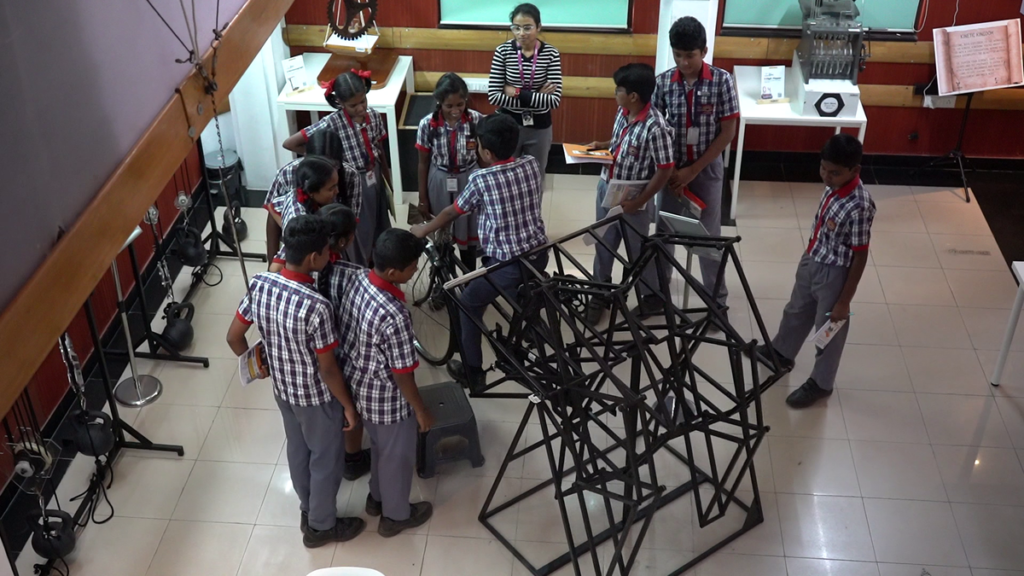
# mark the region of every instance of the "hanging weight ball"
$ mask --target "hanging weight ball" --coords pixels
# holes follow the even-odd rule
[[[77,410],[71,414],[71,420],[74,431],[74,442],[78,452],[91,457],[96,457],[106,455],[113,449],[115,442],[111,416],[101,411],[89,410]]]
[[[222,226],[222,233],[228,238],[234,240],[234,236],[231,229],[231,218],[233,214],[235,228],[236,228],[239,242],[243,241],[247,238],[248,232],[247,224],[241,215],[241,204],[234,200],[231,211],[225,210],[224,215],[224,220]]]
[[[188,224],[178,229],[177,248],[177,255],[184,265],[192,267],[199,267],[206,263],[208,255],[203,243],[201,233],[195,228]]]
[[[27,517],[32,533],[31,544],[34,551],[40,556],[48,560],[54,560],[66,558],[75,550],[76,538],[74,528],[75,524],[71,515],[65,511],[48,509],[44,511],[36,510],[30,511]]]
[[[169,348],[171,352],[181,352],[188,348],[194,337],[194,329],[191,324],[195,313],[194,305],[190,302],[182,303],[171,302],[165,310],[166,325],[162,333],[165,346]]]

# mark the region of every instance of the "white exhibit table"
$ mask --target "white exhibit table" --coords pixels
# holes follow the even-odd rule
[[[858,139],[863,143],[867,125],[867,118],[862,104],[858,101],[856,115],[849,117],[819,117],[797,115],[790,103],[758,104],[761,85],[761,67],[753,66],[735,66],[734,70],[740,110],[737,144],[733,179],[731,187],[732,198],[730,218],[735,220],[737,211],[740,177],[743,154],[745,131],[747,125],[777,125],[811,127],[835,127],[837,133],[844,127],[859,127]],[[787,79],[792,72],[792,68],[786,67]]]
[[[398,114],[396,108],[399,95],[403,88],[411,95],[415,90],[412,56],[399,56],[383,88],[370,90],[367,97],[369,107],[386,115],[394,188],[393,192],[395,205],[399,206],[403,203],[402,194],[405,190],[399,165],[398,132]],[[289,95],[286,87],[278,96],[277,103],[282,111],[301,111],[334,113],[335,109],[328,105],[324,97],[324,91],[319,88]],[[312,86],[320,86],[317,78],[331,56],[329,53],[303,53],[303,60],[308,81]],[[296,132],[296,126],[290,126],[291,133]]]
[[[1011,311],[1008,324],[994,371],[991,385],[998,386],[1001,382],[1002,375],[1014,334],[1018,324],[1022,308],[1024,305],[1024,261],[1017,261],[1012,264],[1012,269],[1018,283],[1018,289],[1013,307]]]

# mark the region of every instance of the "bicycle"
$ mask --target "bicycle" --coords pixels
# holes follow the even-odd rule
[[[407,307],[410,312],[415,336],[414,345],[420,356],[428,363],[435,366],[445,365],[452,357],[458,346],[457,338],[459,313],[456,304],[447,302],[449,297],[443,288],[446,283],[468,272],[459,255],[449,226],[432,234],[420,259],[418,271],[407,287]]]

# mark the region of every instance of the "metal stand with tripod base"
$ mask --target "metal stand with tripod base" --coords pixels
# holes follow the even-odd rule
[[[943,157],[937,159],[930,162],[921,168],[915,170],[915,174],[922,170],[937,169],[943,169],[949,167],[955,167],[958,169],[964,192],[965,202],[970,203],[970,189],[966,174],[967,167],[969,160],[963,152],[962,147],[974,93],[968,93],[958,137],[956,144],[952,150]]]

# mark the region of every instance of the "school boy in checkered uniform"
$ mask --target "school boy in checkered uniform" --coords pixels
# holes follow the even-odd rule
[[[370,491],[365,506],[367,515],[381,517],[377,532],[384,537],[395,536],[404,530],[425,524],[433,513],[430,502],[409,503],[415,469],[418,432],[427,432],[432,425],[433,419],[419,394],[414,375],[418,362],[411,319],[405,304],[405,295],[398,286],[410,280],[417,270],[425,243],[407,231],[394,228],[381,233],[374,248],[372,270],[359,269],[350,265],[333,267],[330,290],[340,292],[338,311],[341,364],[346,378],[350,384],[371,445]]]
[[[477,147],[481,169],[471,174],[468,183],[456,202],[444,209],[430,222],[413,227],[411,231],[421,238],[449,224],[461,215],[472,212],[478,214],[478,231],[484,256],[481,261],[485,267],[498,266],[548,242],[541,214],[543,180],[537,160],[528,155],[517,159],[513,157],[518,139],[519,125],[507,115],[495,114],[481,119],[477,125]],[[521,263],[495,269],[485,278],[476,278],[467,284],[460,298],[463,305],[460,321],[461,360],[451,360],[448,365],[449,374],[475,392],[485,385],[481,341],[482,335],[475,321],[481,321],[488,306],[501,295],[513,299],[524,277]],[[529,257],[529,264],[540,271],[546,268],[548,256],[544,250]]]
[[[814,367],[807,381],[787,397],[786,403],[794,408],[803,408],[831,395],[849,327],[850,306],[867,262],[871,228],[876,211],[875,204],[859,178],[863,145],[855,138],[847,134],[839,134],[832,137],[822,149],[820,172],[826,188],[819,205],[808,246],[799,263],[792,295],[784,310],[778,333],[770,344],[783,366],[792,369],[795,358],[812,329],[819,330],[826,322],[848,320],[823,350],[816,348]],[[771,352],[765,344],[756,349],[762,360],[770,363]]]
[[[673,131],[659,111],[650,105],[656,82],[653,68],[646,64],[633,63],[623,66],[614,73],[616,103],[621,107],[615,117],[611,141],[591,143],[588,147],[611,150],[614,158],[613,164],[604,168],[597,188],[596,207],[596,220],[604,220],[610,209],[603,207],[610,179],[648,182],[636,198],[624,199],[621,204],[625,220],[644,235],[648,234],[654,217],[655,203],[649,201],[667,184],[673,168],[672,141]],[[610,281],[613,262],[613,253],[602,246],[598,246],[593,269],[595,279],[602,282]],[[593,298],[588,305],[587,317],[589,325],[597,325],[608,305],[603,299]],[[627,253],[634,257],[639,253],[642,238],[631,230],[626,233]],[[622,229],[618,226],[611,226],[603,236],[615,251],[622,240]],[[645,269],[644,279],[648,282],[647,286],[641,285],[641,294],[657,288],[657,271],[653,265]]]
[[[228,331],[227,342],[239,357],[248,349],[246,331],[255,321],[264,343],[276,400],[283,417],[291,481],[299,498],[304,546],[312,548],[355,538],[366,526],[361,518],[337,518],[336,500],[344,469],[344,431],[353,428],[359,418],[334,355],[338,342],[331,303],[317,292],[311,274],[323,269],[329,260],[328,225],[323,219],[312,215],[300,215],[291,220],[284,229],[287,265],[280,274],[267,272],[255,275]]]
[[[706,64],[703,60],[707,53],[706,33],[702,23],[689,16],[677,20],[670,29],[669,38],[676,67],[658,75],[653,103],[674,129],[674,153],[676,169],[669,181],[668,189],[660,196],[660,211],[683,215],[689,202],[682,197],[686,189],[705,204],[699,218],[710,235],[719,236],[721,231],[721,204],[724,173],[721,155],[736,135],[739,115],[738,99],[733,78],[728,71]],[[710,258],[698,257],[704,285],[710,292],[714,289],[721,262]],[[724,307],[728,292],[723,281],[716,298]],[[672,232],[667,224],[659,221],[657,231]]]

